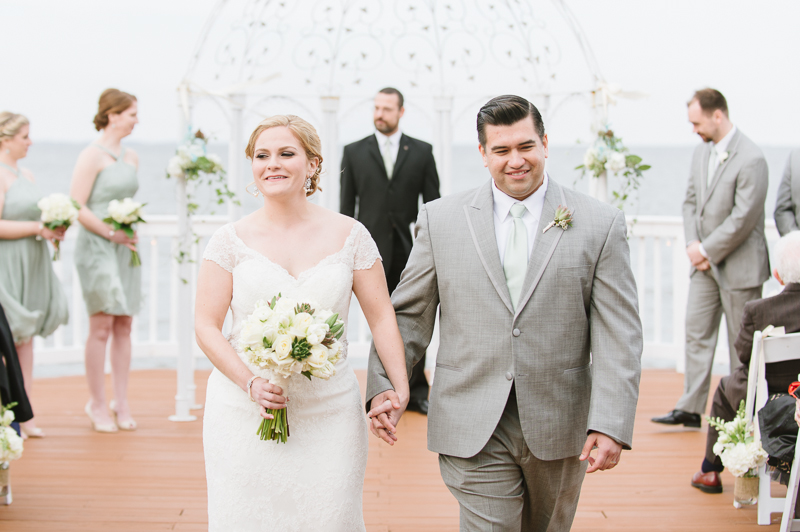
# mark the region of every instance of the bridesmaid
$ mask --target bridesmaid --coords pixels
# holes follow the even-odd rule
[[[61,283],[54,273],[46,241],[64,240],[64,229],[52,231],[39,223],[41,212],[36,204],[43,195],[35,183],[31,171],[18,167],[18,161],[26,156],[32,142],[29,136],[29,122],[23,115],[0,111],[0,305],[5,309],[21,367],[26,395],[30,397],[33,377],[33,351],[32,340],[35,335],[46,337],[68,321],[68,302]],[[31,419],[21,424],[23,435],[30,437],[44,437],[43,431]]]
[[[79,156],[72,177],[71,196],[82,205],[79,215],[81,226],[75,252],[75,261],[89,317],[89,333],[85,349],[85,368],[91,398],[84,408],[96,432],[116,432],[118,428],[124,430],[135,430],[137,426],[131,415],[127,395],[131,355],[131,318],[140,308],[141,267],[130,267],[130,256],[139,237],[128,238],[123,231],[116,231],[102,221],[107,215],[107,207],[110,200],[132,197],[138,189],[137,173],[138,157],[136,153],[121,146],[121,140],[131,134],[138,121],[136,97],[116,89],[107,89],[100,96],[97,114],[94,119],[95,128],[102,133],[99,139],[85,148]],[[106,408],[104,367],[106,347],[111,337],[110,352],[114,398],[109,405],[111,412]]]

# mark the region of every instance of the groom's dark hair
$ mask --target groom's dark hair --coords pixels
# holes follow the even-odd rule
[[[539,110],[531,103],[524,98],[513,95],[504,95],[493,98],[480,109],[477,116],[477,124],[478,138],[481,145],[485,147],[486,140],[485,131],[485,125],[502,126],[508,126],[516,123],[530,116],[533,120],[534,127],[540,138],[543,139],[545,132],[543,121]]]

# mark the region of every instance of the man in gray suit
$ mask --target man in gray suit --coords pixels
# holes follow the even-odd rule
[[[800,230],[800,148],[792,151],[786,165],[783,177],[779,187],[774,215],[777,228],[782,237],[792,231]]]
[[[438,454],[442,478],[460,504],[461,529],[472,531],[562,531],[571,527],[585,472],[611,469],[618,463],[622,449],[630,449],[639,384],[642,337],[635,283],[630,266],[623,212],[559,185],[544,172],[549,143],[538,109],[521,96],[502,96],[490,100],[477,115],[479,150],[492,178],[484,186],[425,204],[418,216],[412,253],[392,299],[410,368],[422,357],[431,339],[438,308],[440,323],[440,341],[429,409],[428,448]],[[372,432],[392,444],[402,408],[373,346],[370,354],[367,389]]]
[[[686,317],[685,380],[683,393],[674,410],[662,417],[652,418],[655,423],[700,427],[702,414],[706,408],[713,360],[721,317],[725,314],[729,343],[730,371],[734,370],[740,363],[734,348],[745,304],[749,301],[761,298],[763,284],[769,277],[768,251],[764,233],[765,201],[768,185],[767,163],[760,149],[730,122],[726,99],[718,90],[703,89],[696,92],[688,105],[688,116],[694,130],[704,141],[694,152],[683,212],[686,250],[692,265]]]

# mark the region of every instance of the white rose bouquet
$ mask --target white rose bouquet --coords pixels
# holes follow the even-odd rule
[[[39,200],[37,205],[41,212],[41,220],[44,226],[51,230],[55,230],[63,226],[66,231],[77,219],[80,206],[77,202],[65,194],[57,193],[53,193]],[[55,249],[52,261],[56,261],[60,259],[60,241],[55,239],[53,243]]]
[[[147,223],[141,216],[141,209],[145,204],[136,202],[131,198],[125,198],[121,201],[115,200],[110,201],[108,207],[108,216],[102,221],[111,225],[116,230],[121,230],[130,238],[134,237],[133,223]],[[138,253],[135,249],[131,251],[131,257],[130,266],[136,267],[141,266],[141,261]]]
[[[18,404],[14,402],[4,406],[0,405],[0,462],[5,462],[18,459],[21,457],[23,450],[23,440],[10,425],[14,421],[15,417],[12,408]]]
[[[342,345],[339,340],[344,332],[344,323],[336,313],[316,308],[312,303],[294,301],[279,294],[268,303],[262,300],[258,302],[252,314],[244,321],[239,338],[239,346],[251,363],[274,374],[271,383],[299,374],[309,378],[329,379],[336,374],[335,366],[342,358]],[[268,413],[273,415],[273,419],[262,419],[257,432],[261,439],[285,443],[289,435],[287,412],[285,408],[279,410],[267,409]]]
[[[756,468],[766,462],[768,456],[762,447],[760,441],[755,439],[752,423],[745,421],[745,401],[741,401],[736,417],[731,421],[727,422],[720,418],[707,418],[708,423],[719,431],[718,441],[713,448],[713,453],[720,457],[723,464],[735,477],[753,477],[757,475]]]

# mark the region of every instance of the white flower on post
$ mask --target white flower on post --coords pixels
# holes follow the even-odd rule
[[[587,168],[592,166],[598,161],[599,153],[597,149],[593,147],[587,150],[584,155],[583,162]]]
[[[617,173],[622,170],[626,167],[626,159],[624,154],[617,152],[612,152],[607,161],[605,165],[605,169],[612,172]]]
[[[180,178],[185,176],[183,161],[181,157],[176,155],[171,158],[168,164],[167,171],[169,176],[171,177]]]

